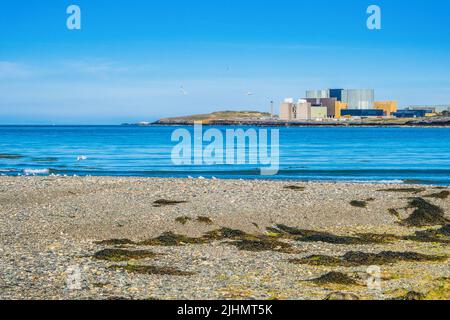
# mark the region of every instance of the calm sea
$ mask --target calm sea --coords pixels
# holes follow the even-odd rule
[[[187,177],[260,179],[264,178],[312,181],[354,181],[399,182],[450,185],[450,128],[280,128],[280,170],[277,176],[261,177],[258,166],[253,165],[175,166],[171,160],[171,152],[176,143],[171,141],[172,132],[180,127],[135,127],[113,126],[2,126],[0,130],[0,175],[74,175],[160,177]],[[223,132],[231,127],[216,127]]]

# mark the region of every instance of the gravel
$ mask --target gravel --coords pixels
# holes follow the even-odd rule
[[[266,228],[277,224],[347,236],[363,233],[413,235],[417,231],[426,229],[410,228],[400,225],[399,220],[407,218],[415,210],[407,205],[410,197],[421,197],[441,191],[430,186],[420,193],[407,193],[380,191],[405,186],[381,184],[321,183],[225,180],[119,178],[100,177],[0,177],[0,299],[111,299],[115,298],[138,299],[323,299],[332,295],[365,299],[385,299],[403,296],[412,291],[450,299],[449,293],[450,265],[449,260],[437,262],[400,262],[381,266],[381,290],[376,290],[367,286],[318,285],[308,281],[333,272],[341,272],[364,284],[369,278],[367,266],[351,267],[340,266],[336,267],[297,265],[288,260],[315,255],[341,256],[350,251],[377,253],[384,251],[415,252],[424,254],[450,256],[449,243],[422,242],[401,240],[383,244],[351,245],[296,241],[292,239],[281,239],[295,248],[291,254],[279,250],[254,252],[241,250],[227,240],[177,246],[143,246],[136,243],[170,232],[191,237],[200,237],[206,232],[225,227],[241,230],[252,235],[266,234]],[[135,260],[114,262],[94,259],[95,252],[116,247],[129,250],[148,250],[158,255]],[[192,275],[182,276],[159,274],[139,274],[113,266],[132,266],[145,265],[179,270]],[[448,220],[450,205],[449,199],[425,198],[429,202],[440,207]],[[97,242],[112,239],[130,239],[119,246],[101,244]],[[366,207],[353,207],[351,201],[366,201]],[[199,217],[211,219],[211,223],[200,223]],[[389,209],[396,209],[401,217],[390,214]],[[175,220],[181,217],[189,217],[184,224]],[[301,188],[285,188],[293,185]]]

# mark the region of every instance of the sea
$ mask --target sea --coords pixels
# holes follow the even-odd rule
[[[278,130],[279,140],[276,146],[279,151],[277,174],[271,175],[261,175],[261,166],[253,163],[192,163],[176,164],[173,160],[173,151],[179,142],[172,139],[175,130],[183,130],[193,134],[193,127],[157,126],[0,126],[0,175],[17,176],[48,176],[52,175],[69,176],[104,176],[227,179],[261,179],[307,181],[396,183],[450,186],[450,128],[373,127],[302,127],[265,128],[255,127],[213,127],[225,136],[227,130]],[[203,141],[202,149],[210,143]],[[205,131],[212,128],[204,127]]]

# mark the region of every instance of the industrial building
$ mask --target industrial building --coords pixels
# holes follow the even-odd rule
[[[327,118],[327,107],[319,105],[320,106],[314,106],[309,102],[307,100],[301,99],[296,103],[294,103],[294,99],[290,98],[286,98],[283,102],[280,107],[280,119],[289,121],[302,120],[318,120]]]
[[[374,102],[374,105],[375,109],[383,110],[385,115],[386,116],[390,117],[391,116],[396,112],[398,111],[398,103],[395,101],[377,101],[379,102]]]
[[[441,113],[445,111],[446,111],[450,112],[450,105],[425,105],[421,106],[410,106],[407,108],[405,109],[410,110],[432,110],[432,113]]]
[[[373,89],[327,89],[323,90],[308,90],[306,93],[306,99],[331,99],[335,98],[337,101],[342,102],[347,104],[349,109],[372,109],[374,105],[374,98],[375,94]]]
[[[328,88],[325,90],[310,90],[306,91],[306,99],[317,99],[328,98],[330,97]]]
[[[335,98],[317,98],[319,99],[313,98],[307,98],[306,101],[312,105],[317,107],[319,106],[326,107],[327,109],[327,117],[330,118],[334,118],[336,114],[335,106],[336,106],[337,99]]]
[[[303,120],[329,118],[333,118],[338,119],[342,117],[393,117],[391,116],[404,117],[408,116],[417,117],[430,116],[436,113],[438,109],[450,109],[450,106],[440,106],[425,108],[417,106],[408,108],[407,110],[398,110],[398,105],[397,101],[375,101],[375,93],[373,89],[325,89],[323,90],[310,90],[306,91],[306,98],[294,103],[294,99],[286,99],[282,104],[280,108],[280,118],[286,120]],[[418,112],[406,112],[408,111],[420,111]]]
[[[374,89],[350,89],[348,90],[342,90],[342,96],[341,101],[347,104],[349,109],[372,109],[374,105]]]
[[[344,117],[380,117],[384,116],[384,114],[383,110],[379,109],[345,109],[341,111],[341,116]]]
[[[403,110],[400,110],[394,113],[393,115],[398,118],[420,118],[425,117],[434,116],[435,114],[432,109],[422,109],[414,110],[407,109]]]

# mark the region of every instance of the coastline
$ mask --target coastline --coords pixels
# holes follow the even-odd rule
[[[436,288],[448,286],[450,246],[446,242],[424,241],[416,236],[427,229],[436,230],[441,226],[405,226],[400,223],[411,216],[415,209],[410,199],[420,199],[442,211],[444,219],[450,219],[450,204],[445,194],[450,188],[416,185],[332,183],[277,181],[264,181],[88,177],[0,177],[2,217],[0,223],[2,257],[0,261],[3,272],[1,299],[62,299],[105,299],[117,297],[136,299],[323,299],[335,292],[342,292],[362,298],[396,298],[410,291],[441,297],[449,292],[438,292]],[[338,257],[350,252],[361,252],[376,255],[386,251],[401,253],[410,252],[447,258],[436,261],[404,261],[399,257],[397,261],[382,265],[383,291],[375,293],[364,286],[367,265],[319,265],[297,264],[291,261],[315,255]],[[94,258],[100,251],[110,249],[133,250],[147,250],[157,255],[114,261]],[[329,272],[339,272],[348,276],[358,284],[327,283],[316,284],[309,282]],[[322,241],[299,239],[274,230],[278,224],[315,233]],[[78,266],[82,274],[82,289],[66,290],[67,267]],[[232,238],[217,238],[205,240],[205,234],[222,228],[237,230],[246,235],[244,239]],[[381,240],[388,233],[393,239],[369,242],[354,241],[362,233]],[[157,272],[140,273],[133,269],[135,265],[158,266]],[[171,243],[148,241],[165,233]],[[180,240],[169,238],[167,232],[185,237]],[[122,238],[119,242],[97,242]]]
[[[439,127],[446,128],[450,127],[450,118],[437,118],[433,119],[388,119],[378,120],[366,119],[359,121],[355,120],[345,121],[331,121],[327,120],[323,121],[298,121],[274,120],[248,119],[200,119],[199,121],[187,119],[176,120],[172,119],[161,119],[153,123],[135,124],[122,124],[126,126],[191,126],[197,123],[201,123],[206,126],[245,126],[268,127],[395,127]]]

